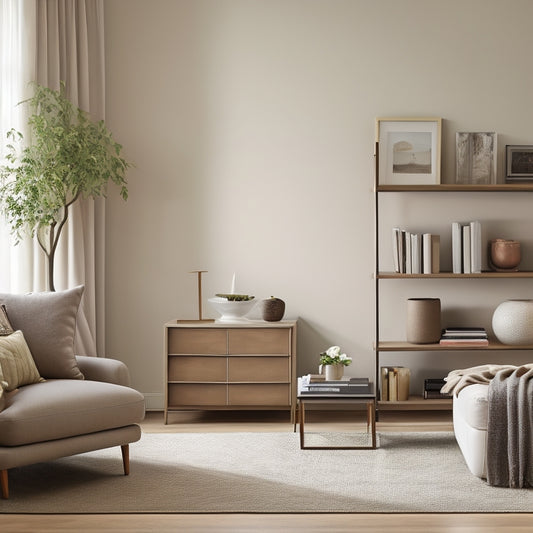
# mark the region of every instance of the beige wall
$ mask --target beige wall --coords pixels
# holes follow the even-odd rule
[[[204,269],[204,314],[215,317],[205,300],[214,293],[228,290],[235,271],[238,290],[260,298],[276,295],[287,302],[287,318],[299,317],[299,373],[315,371],[319,352],[336,343],[355,359],[349,374],[371,376],[374,370],[374,340],[373,145],[376,116],[443,116],[443,181],[454,181],[455,131],[497,131],[502,174],[504,144],[533,144],[532,72],[531,68],[533,1],[521,0],[105,0],[107,123],[137,166],[129,173],[130,200],[124,204],[112,193],[107,201],[107,353],[129,364],[135,386],[145,393],[149,408],[163,407],[163,323],[174,318],[196,318],[196,280],[189,270]],[[416,196],[417,206],[402,198],[388,197],[387,222],[441,233],[445,253],[451,220],[480,218],[494,236],[522,238],[532,269],[531,198],[503,194],[475,201],[462,195]],[[532,294],[527,283],[515,281],[495,285],[484,281],[459,281],[460,287],[449,281],[428,285],[424,282],[388,287],[395,303],[386,307],[384,330],[403,339],[405,298],[429,293],[442,298],[447,318],[462,319],[470,308],[487,328],[493,308],[502,299]],[[415,390],[423,377],[442,373],[450,368],[484,362],[483,356],[421,354],[392,356],[391,363],[413,367]]]

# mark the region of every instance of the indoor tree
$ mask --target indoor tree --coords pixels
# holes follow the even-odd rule
[[[76,107],[67,97],[63,81],[58,91],[33,83],[34,95],[20,104],[29,105],[30,115],[28,120],[29,142],[25,143],[21,133],[13,129],[7,133],[7,164],[0,166],[0,208],[18,244],[24,235],[37,236],[37,240],[47,259],[49,289],[54,291],[54,257],[62,230],[68,219],[70,206],[80,198],[95,198],[105,196],[109,179],[119,187],[122,198],[126,201],[128,195],[125,174],[130,164],[121,156],[122,146],[115,141],[103,120],[93,122],[88,113]]]

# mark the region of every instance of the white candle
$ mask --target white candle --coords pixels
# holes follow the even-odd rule
[[[236,276],[234,272],[233,275],[232,281],[230,294],[235,294],[235,282]]]

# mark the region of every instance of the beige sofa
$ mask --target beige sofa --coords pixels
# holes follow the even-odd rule
[[[139,440],[141,433],[138,423],[144,418],[145,408],[143,395],[129,386],[130,380],[127,367],[118,360],[74,355],[73,346],[77,311],[84,287],[56,293],[37,293],[29,295],[14,295],[0,294],[0,305],[4,306],[3,323],[7,328],[0,340],[0,475],[2,498],[9,498],[8,469],[113,446],[121,446],[125,474],[129,473],[129,443]]]

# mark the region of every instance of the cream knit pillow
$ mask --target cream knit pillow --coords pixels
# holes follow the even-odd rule
[[[16,331],[12,334],[4,337],[0,337],[0,365],[3,376],[2,381],[6,383],[3,389],[10,391],[24,385],[44,381],[41,377],[38,371],[32,356],[21,331]]]

